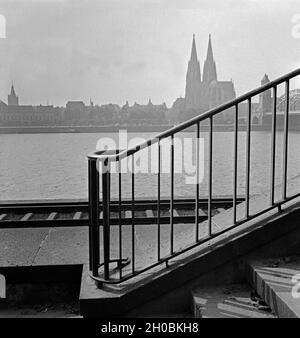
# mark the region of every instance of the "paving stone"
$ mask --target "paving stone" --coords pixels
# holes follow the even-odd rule
[[[58,228],[52,228],[49,232],[48,236],[44,240],[39,251],[36,256],[34,261],[34,265],[48,265],[81,264],[88,262],[88,227],[60,227]]]
[[[17,266],[29,266],[33,264],[35,257],[39,250],[40,246],[42,242],[48,234],[50,229],[48,228],[30,228],[22,229],[0,229],[0,267]]]

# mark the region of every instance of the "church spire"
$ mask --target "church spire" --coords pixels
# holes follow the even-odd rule
[[[197,61],[197,54],[196,47],[195,38],[195,34],[193,34],[192,48],[191,52],[191,56],[190,60]]]
[[[19,99],[15,92],[14,86],[12,81],[11,90],[11,91],[9,95],[8,96],[8,105],[19,105]]]
[[[193,34],[192,46],[191,53],[191,57],[188,64],[188,68],[186,76],[186,85],[185,96],[186,106],[189,108],[198,108],[201,104],[200,100],[201,100],[200,96],[201,86],[201,76],[200,65],[197,56],[196,46],[195,39],[195,34]]]
[[[14,88],[14,86],[13,81],[11,87],[11,91],[10,95],[16,96]]]
[[[213,60],[213,54],[211,40],[211,34],[209,34],[209,40],[207,52],[207,60]]]
[[[207,52],[207,56],[204,64],[203,75],[203,80],[204,82],[209,84],[211,82],[218,79],[217,78],[216,65],[213,57],[213,53],[211,40],[211,36],[209,33],[209,39]]]

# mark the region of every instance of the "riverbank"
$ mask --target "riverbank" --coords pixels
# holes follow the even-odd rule
[[[120,130],[127,130],[127,132],[153,132],[157,133],[162,132],[173,127],[173,125],[144,125],[140,126],[130,125],[120,125],[98,126],[93,126],[90,125],[86,126],[25,126],[20,127],[14,126],[4,126],[0,127],[0,134],[30,134],[53,133],[116,133]],[[222,124],[215,124],[213,127],[214,131],[219,132],[227,132],[235,130],[233,124],[220,125]],[[270,131],[272,126],[268,125],[252,125],[251,128],[254,131]],[[208,131],[210,126],[202,124],[200,127],[201,131]],[[246,131],[247,127],[244,123],[239,126],[239,131]],[[299,126],[290,125],[289,128],[291,130],[300,131]],[[196,130],[195,126],[183,130],[183,132],[190,132]],[[278,130],[283,130],[283,127],[278,126]]]
[[[36,126],[24,127],[26,126],[19,127],[15,126],[11,127],[0,127],[0,134],[15,134],[19,133],[26,134],[54,133],[92,133],[111,132],[115,133],[121,130],[126,130],[129,132],[161,132],[168,129],[172,127],[172,125],[157,125],[133,126],[122,126],[118,125],[100,126],[94,126],[90,125],[82,126]]]

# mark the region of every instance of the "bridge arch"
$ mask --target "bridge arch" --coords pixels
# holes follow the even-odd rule
[[[300,110],[300,89],[294,89],[289,92],[289,107],[291,111],[293,111]],[[279,111],[283,111],[285,110],[286,102],[286,95],[284,94],[278,98],[277,103],[277,110]]]

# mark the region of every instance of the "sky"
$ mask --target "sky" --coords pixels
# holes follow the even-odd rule
[[[187,65],[190,54],[193,33],[195,33],[198,56],[202,71],[207,48],[209,32],[212,36],[212,42],[219,80],[234,80],[237,96],[259,86],[261,79],[266,72],[270,79],[274,79],[300,66],[300,32],[297,36],[297,25],[300,20],[300,0],[113,0],[0,0],[0,14],[6,18],[6,38],[0,38],[0,99],[6,102],[12,81],[21,104],[42,104],[65,105],[68,100],[83,100],[87,105],[91,99],[96,104],[116,103],[122,106],[128,99],[129,105],[135,102],[146,104],[150,97],[153,103],[159,104],[165,101],[169,108],[177,97],[184,96]]]

